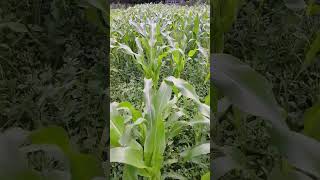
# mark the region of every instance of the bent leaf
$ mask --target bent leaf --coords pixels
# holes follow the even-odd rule
[[[185,160],[190,160],[195,157],[198,156],[206,154],[209,154],[210,152],[210,143],[204,143],[206,144],[202,144],[191,149],[185,151],[180,154],[181,156],[185,158]]]
[[[226,54],[213,54],[211,62],[212,62],[214,70],[212,77],[211,75],[214,85],[217,87],[229,98],[229,100],[241,110],[256,116],[259,116],[270,121],[274,126],[281,127],[285,129],[287,128],[283,120],[280,108],[277,103],[272,92],[272,88],[265,78],[243,63],[238,59],[230,55]]]
[[[143,160],[143,152],[140,150],[135,149],[128,147],[118,147],[114,148],[111,148],[110,151],[110,162],[115,162],[127,164],[133,166],[137,168],[147,168]]]

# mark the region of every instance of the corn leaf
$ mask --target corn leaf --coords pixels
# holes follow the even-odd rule
[[[125,165],[124,167],[123,174],[123,178],[127,180],[137,180],[138,178],[138,173],[136,168],[132,166],[128,165]]]
[[[110,104],[110,140],[111,146],[118,147],[116,146],[121,146],[119,141],[123,133],[124,129],[124,121],[125,121],[123,117],[121,116],[120,115],[117,109],[118,105],[117,103],[114,103]]]
[[[270,121],[273,126],[270,130],[274,143],[284,157],[287,157],[290,164],[314,175],[319,176],[320,169],[319,161],[320,163],[320,157],[317,152],[320,150],[320,145],[315,140],[289,130],[284,121],[277,104],[272,94],[271,87],[264,78],[245,65],[235,58],[229,55],[219,54],[217,55],[213,55],[214,60],[213,63],[215,67],[215,74],[213,77],[213,81],[218,88],[220,88],[233,104],[243,111],[263,118]]]
[[[257,73],[248,66],[239,61],[238,59],[230,55],[224,54],[212,54],[212,63],[215,70],[214,74],[212,78],[214,85],[220,89],[229,99],[229,100],[241,110],[248,113],[258,116],[270,121],[273,125],[279,127],[286,128],[280,109],[273,95],[271,86],[264,77]]]
[[[207,172],[207,173],[201,176],[201,180],[210,180],[210,172]]]
[[[143,160],[143,152],[142,150],[138,150],[130,147],[116,147],[110,149],[110,162],[115,162],[122,163],[133,166],[137,168],[147,168],[147,167]]]
[[[194,87],[184,80],[171,76],[165,79],[165,80],[171,84],[173,84],[176,88],[180,89],[179,90],[182,94],[183,95],[193,100],[198,103],[200,103],[199,97],[198,96],[194,88]]]
[[[287,158],[287,161],[293,166],[313,175],[319,178],[320,176],[320,154],[318,153],[320,150],[320,146],[319,142],[312,138],[306,136],[302,134],[291,131],[279,130],[275,128],[270,128],[270,133],[272,141],[272,144],[276,146],[279,150],[282,155]]]
[[[307,110],[304,115],[304,134],[306,134],[306,135],[314,138],[320,141],[320,102],[318,102],[312,107]]]
[[[210,143],[204,143],[206,144],[202,144],[192,148],[192,149],[187,150],[179,154],[186,160],[190,160],[195,157],[206,154],[209,154],[210,152]]]
[[[320,14],[320,4],[315,1],[317,0],[310,0],[308,5],[307,12],[307,13],[309,16],[318,15]]]
[[[33,144],[50,144],[57,145],[66,155],[70,161],[70,167],[72,176],[72,180],[87,180],[93,178],[97,176],[103,175],[103,171],[99,161],[93,156],[79,153],[72,149],[69,140],[67,133],[65,132],[63,128],[53,126],[51,127],[43,128],[35,131],[30,134],[30,138]]]

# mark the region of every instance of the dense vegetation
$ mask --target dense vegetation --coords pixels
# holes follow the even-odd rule
[[[125,163],[124,167],[113,163],[111,179],[138,179],[137,175],[157,179],[163,178],[170,179],[199,179],[203,176],[208,178],[209,162],[209,156],[201,155],[209,153],[210,147],[209,142],[209,106],[203,103],[209,104],[209,61],[209,7],[205,5],[188,7],[180,6],[145,4],[123,9],[111,9],[111,42],[110,65],[111,73],[110,96],[111,100],[110,139],[111,143],[110,154],[111,162]]]
[[[164,3],[167,1],[163,0],[110,0],[110,4],[123,4],[121,5],[135,4],[152,3]],[[184,0],[183,3],[190,4],[190,5],[192,4],[196,4],[209,3],[209,0]]]
[[[43,179],[86,180],[104,176],[102,164],[107,159],[104,154],[107,135],[102,133],[106,125],[107,106],[106,69],[108,50],[108,43],[106,32],[99,30],[98,26],[104,23],[102,12],[106,15],[104,4],[93,4],[89,1],[77,1],[51,0],[47,1],[31,0],[25,1],[12,0],[8,1],[0,1],[0,125],[2,134],[0,136],[0,179],[16,180],[21,179],[28,180]]]
[[[319,137],[319,109],[320,69],[317,61],[320,48],[320,34],[319,5],[314,1],[308,1],[308,5],[303,1],[226,1],[214,0],[212,4],[213,16],[213,37],[211,41],[212,61],[213,71],[211,76],[214,87],[212,95],[219,100],[212,106],[215,113],[211,138],[213,146],[213,167],[212,174],[217,173],[213,178],[228,179],[319,179],[320,173],[319,164],[320,160],[319,153],[320,148]],[[256,73],[260,72],[263,76]]]
[[[111,128],[111,155],[112,167],[110,177],[114,179],[126,179],[141,175],[155,179],[162,177],[169,179],[206,179],[209,173],[208,143],[211,139],[212,170],[211,179],[232,179],[273,180],[292,179],[315,180],[320,179],[320,137],[319,112],[320,68],[319,64],[320,34],[319,0],[268,0],[211,0],[211,24],[209,24],[209,6],[194,6],[142,5],[127,9],[114,9],[112,15],[110,78],[110,106],[111,120],[120,131],[116,132]],[[107,97],[109,53],[108,9],[104,0],[46,0],[9,0],[0,2],[0,123],[1,127],[0,142],[0,179],[19,180],[57,179],[68,180],[99,180],[109,178],[108,168],[103,166],[107,160],[106,153],[108,141],[107,120],[109,103]],[[209,49],[211,47],[211,89],[209,94]],[[208,106],[211,100],[211,131],[209,135]],[[147,149],[145,155],[141,155],[141,147]],[[124,1],[131,3],[146,3],[142,1]],[[209,47],[209,27],[212,36]],[[151,126],[150,122],[155,122],[156,126]]]

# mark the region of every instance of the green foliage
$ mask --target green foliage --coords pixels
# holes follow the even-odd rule
[[[320,103],[317,103],[315,104],[305,112],[304,119],[304,132],[305,134],[318,140],[320,140],[320,134],[319,132],[320,124],[319,120],[320,116]]]
[[[105,149],[105,143],[98,144],[105,141],[101,137],[106,122],[105,118],[106,112],[106,89],[105,60],[107,56],[105,50],[108,46],[105,33],[99,30],[98,23],[103,24],[102,20],[108,18],[102,14],[102,9],[91,1],[91,5],[86,2],[57,0],[43,1],[36,0],[30,1],[12,1],[0,1],[0,4],[0,91],[0,117],[1,131],[15,127],[22,127],[27,130],[38,133],[35,143],[21,148],[28,156],[17,161],[17,165],[18,171],[23,171],[22,178],[27,180],[29,175],[43,179],[91,179],[96,176],[103,176],[102,169],[102,161],[106,160],[102,153]],[[85,15],[87,10],[100,14],[96,19],[92,18],[88,20]],[[52,125],[60,127],[60,129],[41,129]],[[0,159],[1,163],[5,166],[11,163]],[[55,164],[49,161],[57,162],[59,167],[51,167]],[[73,150],[69,150],[68,144],[72,144]],[[46,145],[42,143],[51,143],[56,145]],[[24,164],[20,170],[18,164]],[[9,157],[14,160],[15,154]],[[107,28],[104,24],[103,28],[105,32]],[[50,136],[53,132],[57,136]],[[19,173],[14,173],[20,177]]]
[[[213,130],[214,137],[223,135],[228,135],[220,141],[214,141],[218,144],[216,148],[219,152],[223,152],[224,156],[218,157],[212,161],[214,162],[214,172],[219,174],[214,178],[227,179],[231,179],[237,177],[237,179],[319,179],[319,157],[318,152],[320,147],[320,143],[316,140],[293,130],[287,124],[290,117],[277,103],[275,98],[272,92],[277,92],[276,96],[278,101],[280,93],[276,91],[272,91],[272,88],[277,89],[279,82],[273,81],[273,86],[263,77],[233,56],[225,54],[212,54],[212,61],[215,75],[211,77],[217,89],[227,97],[221,98],[219,94],[215,93],[219,100],[214,122],[216,126]],[[258,4],[258,9],[254,11],[253,3],[244,4],[243,13],[247,15],[238,17],[240,22],[235,22],[234,26],[237,31],[231,31],[227,35],[233,38],[226,40],[227,44],[225,51],[232,54],[237,54],[245,60],[252,63],[254,67],[258,68],[265,62],[259,61],[268,59],[270,54],[272,58],[279,57],[277,61],[280,65],[267,65],[277,69],[283,63],[287,63],[290,61],[282,62],[282,60],[290,56],[274,56],[280,49],[270,50],[261,50],[259,46],[266,47],[271,47],[271,43],[284,43],[285,39],[289,38],[282,39],[263,37],[255,31],[262,32],[266,31],[258,27],[268,24],[267,32],[278,32],[270,24],[266,23],[270,16],[264,15],[274,8],[269,3],[262,1]],[[289,24],[284,25],[287,31],[295,33],[298,29],[306,23],[310,23],[310,34],[317,32],[317,21],[313,19],[304,19],[302,12],[294,12],[281,9],[280,13],[271,14],[271,18],[279,17],[294,20]],[[315,129],[319,126],[315,122],[318,109],[317,104],[306,112],[305,117],[305,135],[308,131],[311,137],[316,137]],[[261,156],[271,158],[275,161],[271,167],[265,164],[263,168],[268,168],[273,169],[272,174],[265,170],[261,171],[250,163],[259,163],[259,168],[264,162],[258,157]],[[305,6],[304,1],[285,1],[285,5],[295,10],[302,10]],[[311,47],[306,55],[301,54],[307,58],[310,63],[315,60],[317,56],[317,52],[314,47],[316,43],[312,43]],[[221,145],[229,145],[238,150],[231,154],[222,150]],[[294,48],[300,53],[304,51],[305,44],[297,45],[302,42],[296,39]],[[256,135],[252,134],[246,135],[252,127],[262,130],[262,134]],[[285,82],[280,79],[281,89],[292,95],[295,92],[286,87],[281,84]],[[249,37],[258,38],[261,45],[257,46],[252,40],[246,41]],[[290,50],[285,44],[278,47],[289,50],[284,52],[297,53]],[[276,147],[277,152],[270,152],[268,146]],[[289,71],[281,69],[281,74],[287,75]],[[302,64],[298,63],[294,68],[300,70]],[[258,71],[265,72],[271,68],[263,68]],[[262,127],[254,124],[265,121]],[[307,68],[309,63],[306,61],[302,68]],[[294,59],[302,57],[296,54]],[[260,142],[254,142],[256,138],[260,139]],[[292,74],[293,77],[297,80],[296,74]],[[247,142],[255,144],[247,146]],[[303,31],[299,33],[309,34]],[[253,58],[252,62],[247,58]],[[272,78],[269,73],[268,79]],[[247,46],[254,43],[254,46]],[[300,122],[303,122],[300,115]],[[274,37],[279,36],[274,33]],[[241,46],[236,46],[239,42]],[[314,87],[319,89],[319,85]],[[286,110],[290,110],[287,105]],[[268,138],[263,138],[266,134]],[[299,17],[295,20],[294,16]],[[317,39],[311,41],[317,42]],[[319,71],[314,73],[318,75]],[[297,35],[294,39],[299,38]],[[262,42],[266,42],[265,46]],[[253,49],[261,51],[253,51]],[[231,129],[227,131],[227,127]],[[260,53],[266,51],[267,53]]]
[[[183,80],[172,77],[168,77],[162,83],[158,90],[152,89],[152,83],[151,79],[145,79],[144,97],[145,105],[144,111],[142,116],[135,120],[132,115],[136,111],[132,112],[129,108],[124,108],[130,112],[129,117],[121,116],[119,110],[123,109],[116,103],[111,103],[110,138],[114,141],[111,141],[111,151],[110,149],[111,162],[117,162],[126,164],[123,177],[127,174],[134,174],[147,177],[151,179],[161,179],[161,174],[160,170],[163,166],[164,158],[164,151],[168,141],[175,137],[174,135],[170,135],[174,132],[176,136],[182,128],[173,130],[175,123],[185,123],[192,126],[198,126],[202,124],[209,125],[209,108],[206,104],[201,103],[193,87]],[[176,114],[183,110],[176,106],[179,95],[171,99],[172,93],[172,88],[177,88],[182,95],[193,100],[198,104],[199,112],[198,116],[200,116],[208,120],[199,122],[197,120],[189,121],[189,123],[174,118]],[[191,160],[201,155],[210,153],[210,143],[205,143],[181,153],[181,156],[186,160]],[[133,132],[135,127],[138,128],[136,137]]]
[[[80,153],[76,151],[72,148],[67,135],[63,128],[56,127],[40,128],[32,132],[26,132],[21,129],[12,129],[7,131],[1,135],[3,141],[0,143],[12,143],[13,147],[13,153],[10,153],[9,158],[14,158],[13,156],[20,157],[19,161],[14,163],[18,164],[9,171],[6,170],[0,173],[0,177],[4,177],[7,179],[19,179],[23,178],[32,180],[45,178],[50,179],[55,179],[59,177],[63,179],[69,179],[90,180],[96,177],[104,175],[99,161],[94,156]],[[24,157],[30,158],[29,155],[36,152],[44,152],[47,156],[51,156],[55,158],[54,160],[64,164],[68,167],[62,171],[59,169],[46,169],[47,173],[42,173],[26,163]],[[3,146],[1,150],[3,151],[10,150],[10,146]],[[2,165],[9,164],[11,163],[1,160]],[[28,140],[30,140],[31,144],[27,144]],[[11,170],[15,174],[9,174]],[[10,159],[6,160],[10,161]]]
[[[208,7],[203,5],[191,7],[145,4],[123,9],[111,9],[111,69],[114,74],[110,74],[113,81],[111,85],[111,99],[120,103],[111,103],[111,114],[110,131],[112,150],[111,161],[125,164],[123,166],[113,163],[111,179],[116,179],[120,177],[127,179],[137,179],[141,176],[151,179],[167,178],[172,179],[199,179],[209,168],[209,157],[199,155],[209,153],[208,134],[209,119],[209,109],[208,82],[205,82],[209,69],[209,18]],[[195,153],[197,149],[204,150],[199,154]],[[163,82],[158,86],[159,81]],[[205,96],[207,96],[205,105]]]
[[[320,151],[320,144],[314,140],[300,134],[290,131],[284,123],[284,118],[281,114],[272,94],[271,89],[266,80],[261,79],[261,76],[239,62],[234,57],[227,55],[218,55],[220,54],[212,56],[215,60],[213,65],[217,68],[213,81],[218,88],[222,90],[226,96],[230,99],[231,103],[243,111],[256,116],[262,117],[263,119],[271,121],[272,126],[270,133],[274,142],[273,143],[280,151],[284,157],[288,158],[289,163],[296,167],[314,175],[319,176],[320,169],[317,162],[320,162],[320,156],[318,156],[316,152]],[[250,80],[244,78],[253,78]],[[298,153],[300,157],[296,156]],[[240,74],[236,72],[242,72]],[[228,76],[228,79],[224,78]],[[238,92],[234,92],[235,89]]]
[[[209,68],[208,56],[209,40],[209,20],[207,8],[202,14],[200,9],[206,6],[192,7],[194,8],[184,7],[179,7],[178,12],[176,7],[164,5],[143,5],[130,8],[126,10],[111,10],[111,24],[113,24],[111,31],[111,42],[112,54],[115,59],[125,58],[122,52],[130,55],[139,66],[146,78],[151,78],[154,83],[158,83],[162,64],[166,61],[174,66],[174,73],[176,77],[180,77],[188,60],[197,58],[207,64],[207,68]],[[160,16],[158,11],[164,11]]]
[[[310,15],[319,15],[320,13],[320,7],[319,2],[318,4],[316,0],[310,0],[308,4],[307,10],[307,14]]]
[[[213,37],[211,40],[213,45],[212,49],[213,48],[211,52],[220,53],[222,53],[224,49],[224,33],[228,32],[236,19],[238,10],[241,4],[241,0],[212,0],[212,1],[211,5],[214,16],[213,14],[213,24],[212,29],[213,33]]]
[[[103,171],[101,167],[100,163],[95,157],[90,155],[82,154],[72,149],[69,139],[64,129],[59,127],[49,127],[41,129],[31,133],[30,136],[31,142],[34,144],[48,144],[57,145],[66,155],[70,162],[70,170],[71,176],[73,180],[86,180],[94,178],[94,177],[103,175]]]

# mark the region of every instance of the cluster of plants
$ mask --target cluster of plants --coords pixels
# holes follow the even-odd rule
[[[209,7],[205,5],[188,7],[157,4],[145,4],[123,9],[112,9],[110,13],[111,37],[110,44],[111,48],[110,55],[110,97],[111,101],[110,108],[110,161],[112,165],[110,179],[137,179],[141,178],[154,180],[167,179],[210,179],[209,169],[210,159],[208,155],[210,151],[209,134],[210,120],[209,69],[209,41],[210,36]]]
[[[319,67],[317,63],[320,49],[319,38],[319,3],[313,0],[309,1],[290,0],[280,1],[252,1],[248,0],[230,1],[213,0],[210,7],[213,12],[213,19],[211,45],[211,63],[212,67],[211,78],[213,87],[211,92],[213,116],[211,138],[213,162],[211,171],[214,179],[268,179],[272,180],[289,179],[319,179],[320,168],[319,115],[319,74]],[[256,70],[251,69],[247,64],[253,66]]]
[[[108,43],[106,33],[107,8],[104,1],[77,1],[51,0],[47,1],[33,0],[23,1],[12,0],[0,2],[0,126],[1,130],[0,139],[0,179],[11,180],[59,179],[72,180],[106,179],[103,164],[107,160],[105,155],[107,140],[106,126],[107,106],[107,91],[106,72]]]
[[[108,44],[108,9],[104,0],[51,0],[47,1],[33,0],[21,1],[0,1],[0,179],[17,180],[53,179],[74,180],[127,179],[267,179],[274,180],[291,179],[316,180],[320,178],[320,141],[319,108],[320,70],[319,61],[320,41],[319,0],[269,0],[212,0],[210,9],[206,4],[191,7],[149,4],[136,6],[126,9],[112,9],[111,14],[111,38]],[[108,110],[107,87],[109,57],[110,61],[110,108]],[[112,165],[110,176],[106,164],[110,160]],[[110,112],[110,125],[105,121]],[[110,159],[106,155],[110,147]],[[209,71],[211,63],[211,78]]]
[[[152,3],[164,3],[167,1],[163,0],[110,0],[110,4],[124,5],[135,4]],[[183,0],[185,1],[180,1],[184,4],[192,5],[197,4],[201,4],[205,3],[209,4],[209,1],[207,0]]]

